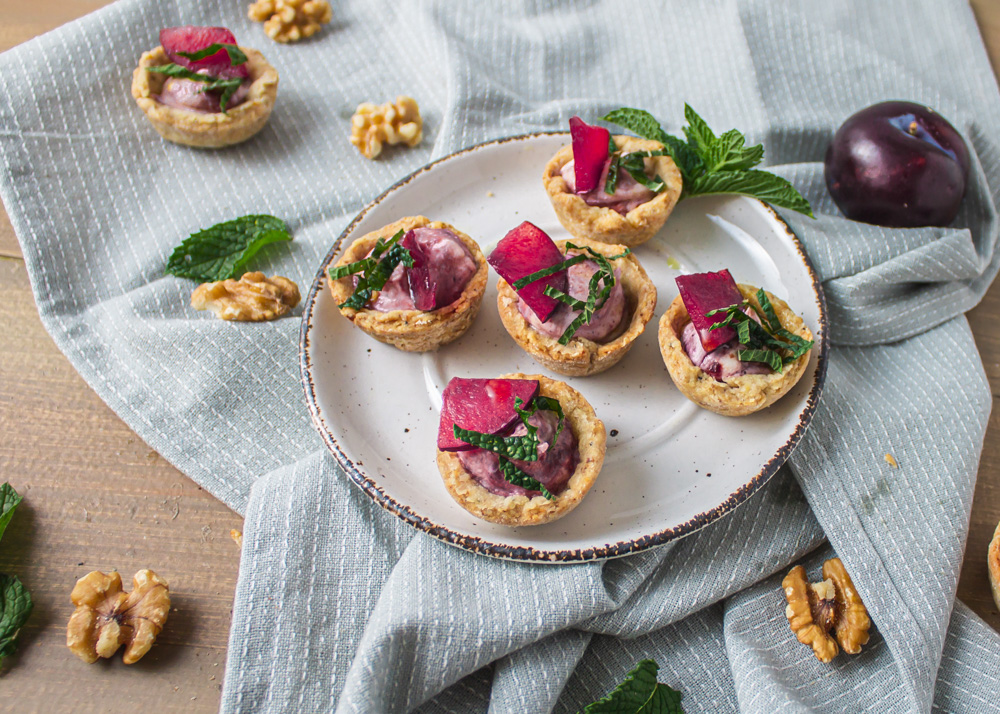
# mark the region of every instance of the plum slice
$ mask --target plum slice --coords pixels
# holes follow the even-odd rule
[[[575,190],[578,194],[586,193],[595,189],[599,185],[601,176],[609,155],[610,131],[602,127],[587,125],[580,117],[574,116],[569,120],[574,160],[575,177],[576,181]]]
[[[711,326],[725,317],[721,314],[707,317],[705,313],[743,302],[744,298],[727,268],[720,271],[678,276],[675,280],[684,304],[698,333],[705,350],[709,352],[736,338],[735,329],[730,326],[721,327],[711,331]]]
[[[180,26],[171,28],[165,28],[160,31],[160,43],[170,60],[176,64],[196,72],[204,70],[213,77],[228,78],[247,78],[249,74],[246,63],[233,67],[227,52],[223,49],[208,57],[195,61],[182,56],[178,53],[195,53],[213,44],[237,44],[236,38],[231,31],[223,27]]]
[[[512,286],[517,281],[540,270],[546,269],[564,262],[565,258],[551,238],[543,231],[526,220],[511,231],[500,241],[487,259],[501,277]],[[566,270],[561,270],[547,277],[536,280],[516,291],[519,297],[544,323],[561,303],[543,293],[548,285],[565,293],[568,287]]]
[[[429,257],[415,238],[415,232],[412,228],[406,234],[400,244],[408,250],[413,260],[413,264],[407,271],[409,288],[415,309],[425,311],[434,310],[437,306],[437,283],[430,269],[430,262]]]
[[[526,406],[539,392],[539,382],[535,380],[493,379],[473,379],[454,377],[443,391],[443,405],[440,418],[437,448],[443,451],[462,451],[476,448],[456,438],[453,429],[455,423],[462,428],[489,434],[496,434],[512,425],[518,418],[515,408],[515,399],[520,398]]]

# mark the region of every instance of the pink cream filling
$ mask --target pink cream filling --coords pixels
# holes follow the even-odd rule
[[[773,371],[768,365],[758,362],[742,362],[737,357],[738,350],[745,349],[745,345],[739,344],[737,340],[730,341],[709,352],[705,350],[697,330],[692,322],[688,322],[682,332],[681,340],[686,353],[694,366],[721,382],[740,376],[769,374]],[[750,314],[753,318],[759,320],[755,314]]]
[[[591,321],[578,329],[574,336],[598,342],[606,341],[617,332],[625,316],[625,298],[620,276],[620,270],[615,270],[616,282],[606,302],[594,315]],[[524,301],[518,300],[518,310],[528,323],[539,333],[554,339],[560,338],[567,328],[580,313],[561,302],[546,322],[542,322],[531,308]],[[589,282],[598,269],[597,263],[589,260],[572,266],[567,271],[569,296],[585,302],[589,294]]]
[[[636,181],[627,170],[619,170],[617,183],[613,194],[606,193],[604,188],[606,183],[611,161],[610,156],[605,164],[597,187],[591,191],[579,195],[588,205],[596,207],[607,207],[623,215],[654,198],[657,194]],[[561,175],[570,192],[576,193],[575,162],[572,160],[561,168]]]
[[[414,230],[414,240],[428,256],[429,270],[432,281],[437,285],[436,293],[437,299],[434,309],[445,307],[459,298],[478,268],[470,251],[455,234],[446,229],[422,227]],[[368,307],[381,312],[416,309],[410,290],[407,268],[399,263],[390,278]]]
[[[221,91],[206,92],[202,91],[206,84],[187,79],[170,77],[166,79],[160,94],[152,97],[162,104],[175,108],[203,114],[220,113]],[[227,110],[244,102],[249,94],[250,79],[244,81],[232,96],[227,103]],[[208,74],[208,70],[201,70],[199,74]]]
[[[528,423],[538,428],[539,445],[538,449],[539,459],[535,462],[512,460],[513,464],[545,486],[551,493],[556,494],[563,490],[579,463],[577,440],[569,425],[565,424],[557,440],[553,441],[558,422],[557,415],[549,411],[539,411],[528,418]],[[510,483],[504,479],[499,467],[498,454],[477,448],[472,450],[455,452],[465,470],[482,486],[492,493],[502,496],[525,495],[531,497],[540,495],[539,491],[528,490]],[[506,436],[522,436],[528,433],[523,423],[518,422],[516,427]]]

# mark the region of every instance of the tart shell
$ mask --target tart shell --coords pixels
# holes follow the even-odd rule
[[[562,168],[573,159],[572,146],[565,146],[557,152],[547,164],[543,174],[543,183],[559,221],[572,236],[610,244],[618,244],[633,247],[648,241],[662,227],[679,200],[682,188],[681,172],[669,156],[647,158],[647,166],[651,164],[654,176],[659,175],[666,185],[665,189],[649,201],[638,206],[623,216],[611,208],[590,206],[578,195],[570,191],[561,174]],[[663,149],[663,145],[655,141],[617,134],[614,138],[616,146],[626,152]]]
[[[988,550],[988,572],[992,590],[994,601],[1000,610],[1000,523],[998,525]]]
[[[153,97],[161,92],[167,76],[163,74],[148,72],[146,68],[167,64],[171,61],[160,46],[143,54],[133,76],[131,91],[137,103],[155,129],[163,138],[175,143],[201,148],[221,148],[244,142],[261,130],[268,120],[276,99],[279,75],[258,50],[240,47],[247,57],[247,68],[252,81],[245,101],[223,113],[202,113],[180,109],[162,104]]]
[[[691,318],[679,295],[660,319],[658,336],[661,354],[671,378],[679,390],[689,399],[704,408],[724,416],[744,416],[768,407],[787,393],[797,383],[804,373],[809,360],[809,352],[783,368],[783,372],[760,375],[745,375],[733,378],[726,382],[719,382],[694,365],[684,349],[680,335]],[[765,291],[782,325],[791,332],[807,340],[814,338],[802,319],[791,310],[786,302]],[[758,288],[740,283],[739,290],[748,301],[759,307],[755,296]]]
[[[626,301],[626,309],[631,318],[624,332],[612,341],[602,344],[583,338],[575,337],[566,345],[561,345],[558,340],[537,332],[518,311],[519,298],[511,286],[503,279],[498,280],[498,310],[504,327],[518,345],[545,367],[557,373],[569,376],[587,376],[605,371],[623,359],[654,315],[657,297],[656,288],[635,256],[631,254],[614,262],[613,266],[621,271],[621,279]],[[585,239],[576,239],[572,241],[556,241],[557,246],[565,255],[567,242],[589,247],[608,257],[620,254],[626,247],[621,245],[610,245]]]
[[[468,330],[480,309],[487,281],[488,267],[485,257],[478,245],[472,238],[447,223],[430,220],[422,215],[403,218],[378,230],[369,233],[355,240],[334,265],[341,266],[365,258],[380,238],[390,238],[401,229],[405,231],[422,227],[447,229],[459,238],[471,253],[477,265],[477,269],[458,298],[450,304],[434,311],[396,310],[385,312],[369,309],[340,308],[340,312],[356,326],[379,341],[409,352],[427,352],[456,340]],[[330,282],[331,293],[339,306],[352,295],[354,287],[351,276]]]
[[[532,497],[524,495],[503,496],[495,494],[483,487],[466,471],[454,452],[437,451],[437,464],[447,490],[457,503],[474,515],[490,522],[510,526],[540,525],[561,518],[578,505],[592,487],[602,467],[606,451],[606,435],[604,423],[598,419],[592,407],[580,393],[563,382],[540,375],[528,375],[516,373],[503,375],[501,379],[527,379],[540,381],[540,395],[557,399],[561,404],[566,420],[566,427],[571,428],[578,441],[579,464],[564,489],[551,501],[540,495]]]

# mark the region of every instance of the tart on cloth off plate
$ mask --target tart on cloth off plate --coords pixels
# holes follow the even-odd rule
[[[447,490],[459,505],[474,515],[493,523],[510,526],[540,525],[561,518],[578,505],[591,489],[602,467],[606,451],[605,427],[583,395],[564,383],[544,376],[514,373],[495,379],[452,379],[445,391],[438,438],[437,464]],[[526,454],[522,445],[510,446],[516,439],[534,443],[532,453]],[[506,459],[502,451],[517,448],[517,455]]]
[[[681,276],[676,279],[681,292],[659,322],[659,344],[662,357],[673,382],[686,397],[701,407],[725,416],[744,416],[768,407],[790,391],[806,371],[813,335],[804,322],[784,301],[761,289],[745,284],[736,285],[727,269],[719,272]]]
[[[488,268],[486,260],[476,241],[451,225],[421,216],[409,216],[366,234],[354,241],[330,270],[330,290],[342,314],[357,327],[377,340],[409,352],[427,352],[458,339],[468,330],[480,309],[487,282]]]
[[[656,304],[656,288],[637,259],[625,246],[604,244],[583,239],[554,241],[532,224],[525,223],[508,233],[488,259],[502,276],[497,285],[499,314],[504,327],[517,344],[538,362],[552,371],[569,376],[586,376],[603,372],[616,364],[626,355],[652,318]],[[596,309],[588,322],[581,310],[549,296],[554,290],[580,305],[592,298]],[[566,269],[521,285],[535,272],[556,270],[565,263]],[[615,278],[611,290],[600,277],[602,267]],[[508,280],[518,286],[517,291]]]
[[[543,183],[557,217],[566,230],[575,237],[606,243],[634,247],[647,241],[660,230],[678,202],[682,189],[681,173],[670,156],[650,156],[643,159],[636,152],[658,152],[664,147],[656,141],[623,135],[612,136],[605,128],[587,126],[575,116],[571,121],[572,145],[561,148],[546,165],[543,174]],[[622,166],[620,161],[633,154],[645,171],[631,173]],[[609,139],[616,149],[613,154],[610,150]]]
[[[159,134],[171,142],[199,148],[221,148],[244,142],[260,131],[268,120],[276,100],[279,75],[258,50],[236,46],[234,35],[224,28],[181,27],[164,29],[160,34],[161,45],[143,54],[133,76],[131,91],[139,107]],[[189,59],[212,46],[221,47],[215,54],[199,59]]]

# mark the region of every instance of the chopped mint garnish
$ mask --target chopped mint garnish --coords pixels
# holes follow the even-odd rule
[[[699,195],[716,194],[742,194],[814,217],[809,202],[786,180],[769,172],[751,169],[762,161],[764,153],[763,145],[746,147],[744,134],[734,129],[717,137],[707,124],[689,105],[685,105],[685,118],[688,124],[683,130],[688,141],[667,134],[653,116],[644,110],[629,108],[621,108],[606,115],[603,120],[619,125],[643,137],[662,143],[682,174],[683,182],[682,198]],[[630,171],[637,181],[641,181],[638,175]]]
[[[553,444],[558,440],[565,423],[564,413],[558,400],[538,395],[532,400],[530,410],[523,409],[524,403],[520,398],[515,398],[515,410],[527,431],[526,435],[505,437],[464,429],[455,424],[452,429],[455,437],[469,444],[497,454],[501,473],[508,482],[526,489],[538,491],[547,499],[554,500],[555,496],[541,483],[516,466],[511,460],[528,461],[538,461],[538,446],[537,427],[529,424],[528,419],[538,410],[551,411],[557,414],[559,421],[553,439]]]
[[[413,259],[409,251],[398,242],[404,237],[405,231],[401,229],[387,241],[382,238],[378,239],[370,255],[363,259],[343,266],[334,267],[329,270],[330,280],[337,280],[360,273],[359,280],[351,297],[339,306],[362,310],[371,298],[373,293],[382,289],[400,262],[407,267],[413,267]]]
[[[248,59],[244,52],[236,45],[223,43],[214,43],[194,53],[178,52],[179,55],[193,61],[199,61],[215,54],[224,49],[229,57],[231,66],[235,67],[246,63]]]
[[[18,633],[30,615],[33,605],[30,594],[17,577],[0,573],[0,660],[14,652],[16,645],[15,641]],[[7,482],[0,486],[0,538],[13,516],[14,511],[22,499]]]
[[[684,714],[681,705],[682,693],[667,685],[657,681],[658,665],[652,660],[647,659],[639,662],[635,668],[629,672],[624,681],[605,697],[589,705],[583,710],[583,714]]]
[[[193,234],[183,241],[171,254],[165,272],[171,275],[205,281],[217,281],[235,277],[241,273],[252,256],[269,243],[292,240],[286,224],[278,218],[268,215],[249,215],[215,225]]]
[[[198,93],[218,90],[222,90],[220,97],[220,112],[227,115],[226,107],[229,101],[243,82],[243,78],[221,78],[192,71],[174,63],[160,66],[148,67],[146,71],[164,74],[171,77],[186,79],[206,84]]]
[[[544,294],[568,305],[572,309],[581,312],[566,329],[558,341],[562,345],[567,345],[577,330],[585,324],[589,324],[598,310],[602,308],[609,297],[616,281],[611,261],[623,258],[631,253],[627,247],[623,253],[608,257],[588,247],[581,247],[571,243],[566,243],[567,250],[585,250],[598,267],[589,283],[589,292],[586,302],[575,299],[550,285],[545,287]]]
[[[727,307],[709,311],[706,316],[724,314],[725,318],[711,325],[712,330],[725,326],[734,324],[739,342],[747,347],[737,351],[737,358],[741,361],[761,362],[767,365],[773,370],[781,374],[783,366],[795,361],[807,353],[814,345],[814,341],[807,340],[789,331],[782,326],[765,291],[761,287],[755,295],[760,308],[747,300]],[[744,311],[750,307],[761,319],[760,324]]]

